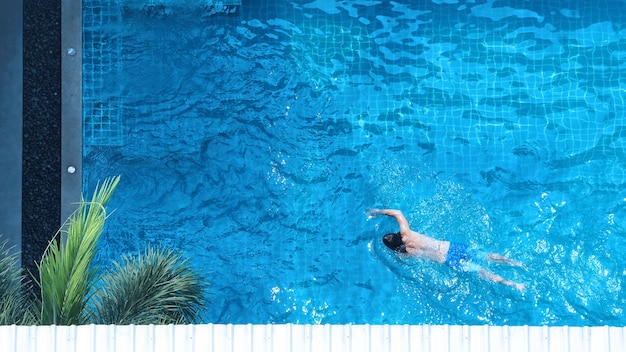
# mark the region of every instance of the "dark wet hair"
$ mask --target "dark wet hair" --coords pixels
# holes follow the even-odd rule
[[[406,245],[404,244],[402,240],[401,233],[399,232],[397,233],[392,233],[386,234],[383,238],[383,243],[389,248],[397,252],[403,253],[407,253],[406,249]]]

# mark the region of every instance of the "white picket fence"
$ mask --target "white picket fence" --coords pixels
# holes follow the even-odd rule
[[[465,351],[529,352],[626,351],[626,329],[622,327],[566,327],[501,326],[365,325],[231,325],[208,324],[204,325],[128,326],[104,325],[69,326],[0,326],[0,352],[109,352],[124,351],[137,352],[141,351],[160,352],[212,351],[219,352],[237,351],[308,352],[316,351],[393,352],[416,351],[432,352]]]

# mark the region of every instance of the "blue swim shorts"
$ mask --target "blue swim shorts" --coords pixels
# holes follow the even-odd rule
[[[445,264],[451,268],[458,271],[470,271],[469,263],[475,258],[475,254],[469,247],[469,245],[461,243],[455,242],[450,242],[449,249],[445,260]]]

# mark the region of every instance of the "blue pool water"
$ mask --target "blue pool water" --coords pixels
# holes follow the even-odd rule
[[[626,163],[626,14],[624,1],[497,1],[245,0],[237,15],[216,14],[201,1],[140,2],[136,0],[84,0],[84,174],[86,191],[106,176],[123,175],[111,205],[115,209],[102,239],[100,260],[118,259],[121,253],[135,252],[152,243],[183,250],[211,284],[206,323],[336,323],[625,325],[626,232],[624,228]],[[364,213],[368,207],[402,208],[414,229],[440,239],[466,242],[525,262],[525,269],[489,265],[493,271],[529,286],[523,294],[434,263],[395,257],[380,241],[385,233],[398,230],[392,218],[367,219]]]

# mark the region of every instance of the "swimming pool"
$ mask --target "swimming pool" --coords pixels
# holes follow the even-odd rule
[[[84,175],[86,191],[102,178],[121,173],[123,179],[110,204],[116,210],[102,239],[102,261],[157,243],[184,251],[212,285],[206,323],[331,323],[624,325],[626,259],[619,253],[626,241],[623,225],[626,130],[624,124],[626,33],[622,2],[578,2],[562,7],[556,2],[474,1],[390,2],[366,1],[245,1],[237,15],[214,14],[214,8],[183,0],[163,4],[134,1],[84,0],[84,22]],[[530,285],[524,295],[426,261],[396,259],[381,243],[381,236],[397,229],[392,219],[367,219],[363,211],[372,206],[401,208],[415,229],[441,239],[469,242],[525,262],[527,270],[493,266],[495,272]]]

